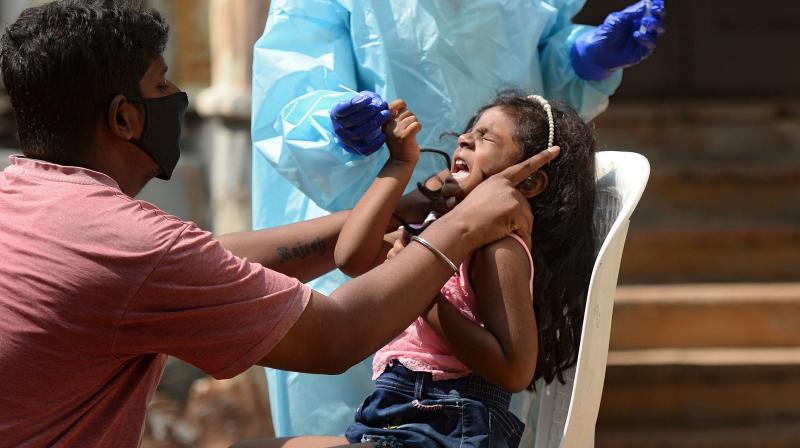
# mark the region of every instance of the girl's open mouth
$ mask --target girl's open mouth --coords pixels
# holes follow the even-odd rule
[[[455,158],[454,161],[453,169],[451,172],[451,176],[455,179],[463,178],[468,176],[470,172],[469,167],[464,160],[459,158]]]

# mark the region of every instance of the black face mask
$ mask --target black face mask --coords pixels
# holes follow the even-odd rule
[[[163,97],[153,98],[127,97],[131,101],[145,105],[145,125],[140,139],[129,140],[150,156],[161,168],[161,172],[157,177],[165,180],[169,180],[180,156],[180,139],[183,117],[188,107],[188,96],[184,91]]]

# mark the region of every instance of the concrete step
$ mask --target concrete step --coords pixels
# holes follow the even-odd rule
[[[654,107],[652,102],[622,102],[614,101],[611,107],[594,121],[602,147],[611,150],[629,150],[641,153],[649,159],[654,169],[666,166],[698,167],[710,164],[729,163],[745,166],[763,163],[800,163],[800,103],[795,100],[754,102],[708,102],[692,100],[683,101],[675,100]]]
[[[732,223],[724,226],[708,226],[700,222],[693,226],[650,228],[638,225],[634,215],[624,251],[620,273],[620,283],[686,283],[719,282],[785,282],[797,280],[800,263],[800,226],[795,224],[782,226],[745,226]]]
[[[749,283],[618,286],[615,302],[610,344],[612,352],[626,350],[643,350],[661,348],[749,347],[754,348],[789,347],[800,347],[800,283]]]
[[[738,281],[796,281],[800,255],[800,131],[800,103],[794,100],[757,102],[673,100],[653,108],[653,102],[617,102],[595,121],[603,149],[640,152],[651,161],[651,177],[641,201],[634,214],[620,276],[622,283],[711,282]]]
[[[653,165],[648,185],[634,216],[637,227],[643,228],[686,225],[693,226],[723,226],[731,224],[757,226],[781,226],[796,225],[800,219],[800,162],[787,162],[779,159],[754,163],[711,162],[707,163],[678,165],[673,164]]]
[[[598,429],[596,436],[596,448],[797,448],[800,444],[800,419],[786,422],[770,423],[748,423],[718,427],[659,427]]]
[[[789,283],[685,284],[620,286],[616,294],[610,349],[596,439],[598,447],[629,448],[800,447],[800,331],[800,282]]]
[[[661,349],[610,352],[597,430],[622,430],[630,428],[727,427],[753,423],[800,422],[800,347],[787,348]]]

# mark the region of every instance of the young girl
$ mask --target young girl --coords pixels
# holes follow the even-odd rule
[[[351,442],[374,441],[380,446],[447,447],[517,447],[524,426],[508,409],[511,392],[522,391],[540,377],[550,382],[576,361],[582,315],[592,264],[592,212],[594,200],[594,162],[596,141],[591,128],[567,105],[550,103],[543,98],[506,91],[478,111],[459,137],[449,174],[437,192],[419,186],[427,196],[462,199],[487,177],[554,145],[561,147],[559,156],[520,185],[519,191],[529,199],[534,219],[530,250],[526,241],[515,234],[479,249],[458,268],[428,242],[413,235],[411,244],[423,244],[454,269],[454,276],[445,284],[431,309],[375,355],[372,368],[377,390],[363,402],[345,436]],[[360,275],[384,260],[391,245],[383,234],[420,153],[415,137],[421,126],[400,99],[390,105],[394,116],[385,129],[390,156],[380,174],[351,213],[339,237],[335,252],[337,264],[348,275]]]

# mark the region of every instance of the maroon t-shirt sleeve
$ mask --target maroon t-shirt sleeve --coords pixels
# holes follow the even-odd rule
[[[190,363],[216,378],[227,378],[238,374],[265,356],[285,335],[300,316],[311,295],[311,290],[297,280],[237,257],[226,250],[206,232],[190,224],[180,234],[130,301],[117,326],[113,346],[114,354],[120,357],[140,355],[146,353],[166,353]]]

